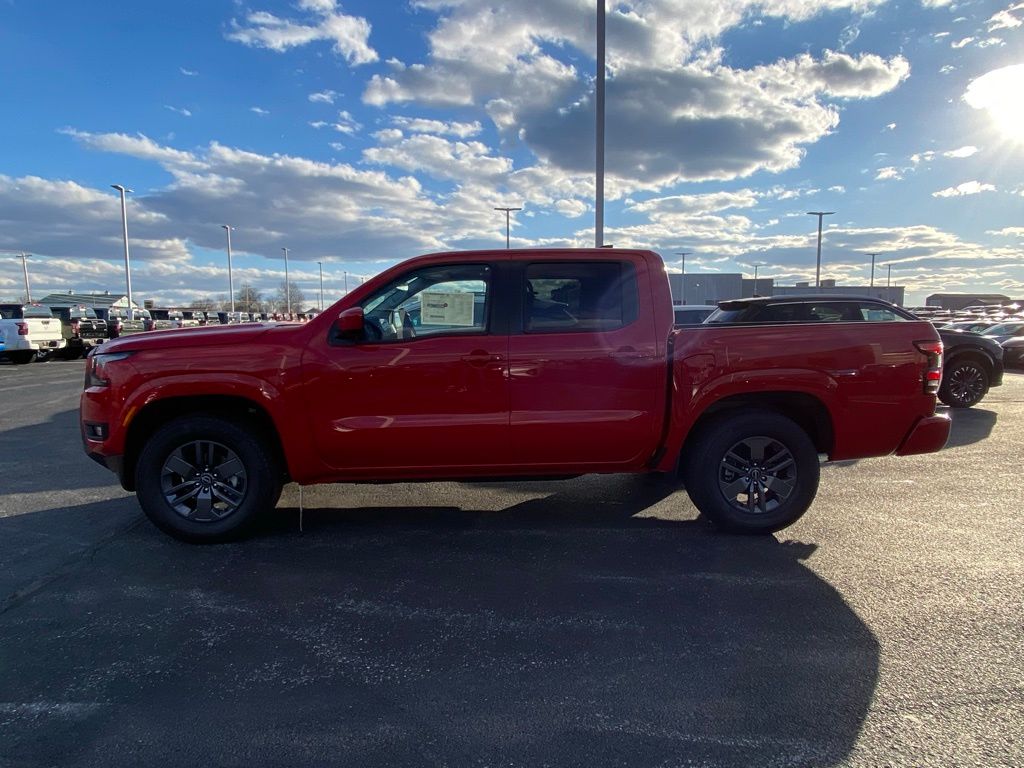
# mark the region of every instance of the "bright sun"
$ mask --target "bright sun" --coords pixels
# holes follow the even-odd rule
[[[1024,142],[1024,63],[993,70],[972,81],[968,86],[963,98],[971,107],[987,110],[996,127],[1006,136],[1015,141]]]

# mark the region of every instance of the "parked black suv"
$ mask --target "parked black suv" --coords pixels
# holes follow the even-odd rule
[[[719,308],[706,319],[704,323],[795,323],[838,322],[888,322],[917,319],[914,315],[899,307],[874,298],[827,294],[800,296],[781,296],[720,302]],[[938,394],[940,401],[953,408],[968,408],[980,402],[990,388],[1001,384],[1003,373],[1003,348],[993,340],[974,333],[939,329],[938,333],[944,345],[943,379]]]

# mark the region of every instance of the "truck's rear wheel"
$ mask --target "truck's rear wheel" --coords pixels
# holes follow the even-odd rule
[[[21,351],[11,351],[7,353],[8,356],[14,364],[28,364],[37,358],[37,352],[33,350],[25,351]]]
[[[152,522],[163,531],[182,540],[198,543],[218,542],[238,538],[263,514],[271,510],[280,493],[280,476],[271,453],[262,446],[260,436],[241,424],[212,416],[196,415],[179,418],[163,426],[145,444],[136,466],[136,493],[143,510]]]
[[[819,465],[815,446],[805,431],[789,418],[770,411],[737,412],[721,415],[703,426],[688,449],[684,460],[683,477],[686,489],[695,506],[717,525],[729,531],[745,533],[771,533],[792,524],[804,513],[814,499],[819,481]]]

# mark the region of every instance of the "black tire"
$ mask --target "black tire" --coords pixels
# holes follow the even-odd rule
[[[22,350],[18,351],[12,351],[6,352],[12,363],[19,365],[29,364],[35,360],[37,356],[36,352],[32,350]]]
[[[978,361],[972,359],[956,360],[945,367],[938,395],[940,401],[952,408],[969,408],[980,402],[989,390],[989,376],[984,366]]]
[[[281,492],[281,473],[261,431],[248,425],[205,414],[181,417],[161,427],[146,443],[138,459],[135,475],[136,494],[147,517],[164,532],[180,540],[195,543],[215,543],[241,538],[260,517],[272,510]]]
[[[819,481],[819,463],[815,446],[806,432],[792,420],[775,412],[759,411],[733,411],[714,418],[701,427],[688,446],[683,461],[682,472],[685,488],[696,507],[720,528],[732,532],[752,534],[768,534],[789,526],[802,516],[814,499]],[[749,477],[754,477],[755,486],[750,485]]]

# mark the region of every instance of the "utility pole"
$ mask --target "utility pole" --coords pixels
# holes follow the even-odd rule
[[[680,257],[680,292],[682,305],[686,305],[685,282],[685,257],[688,255],[692,255],[693,252],[677,252],[674,254]]]
[[[514,211],[521,211],[522,207],[495,207],[494,210],[499,211],[504,211],[506,214],[506,249],[510,249],[510,213]]]
[[[322,313],[323,309],[323,275],[322,262],[317,262],[319,269],[320,294],[319,297],[319,309]]]
[[[877,253],[870,253],[871,259],[871,268],[870,287],[873,287],[874,283],[875,263],[876,256],[881,254]]]
[[[286,312],[290,314],[291,312],[291,301],[289,275],[289,266],[288,259],[289,249],[285,247],[280,248],[284,252],[285,268],[286,273],[285,280],[286,306]]]
[[[229,291],[231,312],[235,313],[235,295],[233,289],[232,262],[232,254],[231,235],[232,227],[228,225],[221,225],[226,232],[227,240],[228,274],[229,278]]]
[[[815,287],[820,288],[821,245],[822,243],[822,224],[823,216],[833,214],[836,212],[828,212],[820,211],[818,212],[806,212],[810,215],[814,215],[818,217],[817,259],[816,264],[816,280]]]
[[[887,291],[891,286],[891,271],[892,267],[890,263],[887,266],[888,271],[887,278]]]
[[[126,194],[134,191],[118,184],[113,184],[111,187],[118,190],[120,194],[123,230],[124,256],[126,278],[127,300],[128,304],[127,311],[127,319],[134,320],[130,267],[127,220],[126,211]]]
[[[30,303],[32,302],[30,290],[29,277],[27,267],[27,258],[31,255],[21,251],[21,258],[22,262],[26,295],[26,303]]]
[[[604,216],[605,114],[605,54],[606,0],[597,0],[596,86],[595,110],[596,114],[596,144],[595,213],[595,248],[603,247]]]

